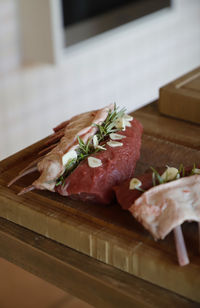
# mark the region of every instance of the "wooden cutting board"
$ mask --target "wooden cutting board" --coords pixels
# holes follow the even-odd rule
[[[16,194],[22,187],[30,184],[38,175],[37,173],[25,177],[8,189],[6,184],[25,166],[37,156],[37,152],[42,149],[44,141],[41,141],[5,160],[0,163],[0,216],[61,243],[90,256],[162,287],[166,288],[193,300],[200,302],[199,288],[200,284],[200,256],[198,250],[198,233],[196,223],[184,223],[183,229],[190,260],[190,265],[183,267],[178,267],[173,236],[171,233],[164,241],[155,242],[151,236],[131,215],[128,211],[123,211],[116,202],[108,206],[78,202],[51,192],[43,191],[34,191],[22,196]],[[165,165],[177,166],[181,163],[189,165],[200,161],[200,154],[198,150],[144,134],[140,159],[136,169],[136,175],[144,172],[151,166],[157,167]]]
[[[167,115],[189,121],[200,124],[200,66],[194,70],[177,79],[166,85],[160,89],[159,106],[159,111],[164,114]]]

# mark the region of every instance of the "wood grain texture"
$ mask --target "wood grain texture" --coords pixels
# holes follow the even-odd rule
[[[159,105],[159,109],[161,113],[189,121],[200,124],[200,67],[181,77],[165,86],[160,89]]]
[[[28,185],[37,177],[37,173],[25,177],[10,188],[5,187],[7,183],[32,159],[36,157],[37,150],[42,148],[43,140],[37,144],[0,163],[1,170],[0,183],[0,216],[47,237],[112,266],[184,296],[190,299],[200,302],[199,286],[200,282],[199,270],[200,266],[200,259],[198,252],[197,227],[195,223],[188,223],[184,225],[184,232],[191,262],[189,266],[181,268],[177,264],[175,248],[172,233],[163,241],[155,242],[148,233],[128,212],[124,211],[115,203],[108,206],[78,202],[54,193],[44,191],[40,192],[34,191],[22,196],[15,195],[23,185]],[[136,169],[136,175],[145,171],[151,166],[158,167],[166,164],[176,166],[182,163],[189,165],[200,160],[200,152],[192,148],[144,134],[142,146],[141,156]]]
[[[200,125],[188,122],[183,120],[179,120],[171,117],[160,114],[158,110],[158,102],[156,101],[132,113],[132,115],[136,117],[143,125],[144,129],[144,133],[153,136],[170,141],[174,143],[179,144],[200,150]]]
[[[124,272],[91,258],[65,246],[57,243],[33,232],[20,227],[4,219],[0,218],[0,256],[51,283],[64,290],[82,299],[99,308],[135,307],[164,308],[169,306],[186,308],[199,306],[199,304],[177,295]]]

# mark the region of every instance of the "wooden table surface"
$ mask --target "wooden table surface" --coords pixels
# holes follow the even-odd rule
[[[0,217],[0,256],[32,273],[65,290],[75,296],[80,298],[96,307],[170,307],[199,307],[199,303],[196,303],[167,290],[154,285],[136,277],[94,259],[47,238],[4,219]],[[157,103],[155,102],[144,107],[133,113],[136,118],[140,120],[144,127],[145,134],[186,146],[186,147],[200,150],[200,126],[186,122],[162,116],[157,112]],[[0,166],[0,172],[6,167],[6,163],[10,164],[12,157],[4,161]]]

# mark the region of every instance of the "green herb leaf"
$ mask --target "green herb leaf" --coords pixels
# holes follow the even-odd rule
[[[178,174],[179,172],[180,177],[184,177],[185,175],[185,169],[183,165],[184,164],[180,164],[178,171],[179,170]]]
[[[135,187],[136,190],[143,192],[145,192],[145,190],[139,187]]]
[[[102,150],[102,149],[97,148],[95,149],[91,141],[92,137],[85,143],[84,142],[79,135],[77,138],[79,144],[79,148],[76,150],[77,154],[77,159],[75,159],[69,162],[68,163],[65,167],[65,171],[62,176],[59,177],[56,182],[56,186],[62,185],[64,182],[66,177],[78,166],[80,162],[87,158],[90,155],[98,152]],[[114,111],[109,110],[108,115],[105,121],[101,124],[93,124],[94,127],[95,125],[98,129],[96,136],[97,136],[98,142],[100,142],[107,138],[108,135],[113,132],[119,131],[120,130],[115,128],[115,124],[116,120],[122,117],[125,113],[125,108],[124,108],[119,111],[115,103],[114,107]]]
[[[112,111],[110,110],[106,119],[102,124],[92,124],[97,127],[98,127],[97,137],[99,142],[105,139],[110,133],[119,131],[119,129],[115,128],[116,122],[116,120],[122,117],[125,113],[126,109],[124,108],[122,108],[119,112],[115,103],[114,108],[114,110]]]
[[[160,175],[157,170],[152,167],[151,168],[153,172],[153,174],[152,175],[154,179],[153,182],[155,184],[154,187],[156,184],[156,178],[157,180],[159,183],[159,184],[163,184],[164,182],[164,181]]]

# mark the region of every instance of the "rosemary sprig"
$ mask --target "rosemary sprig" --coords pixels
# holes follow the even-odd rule
[[[172,179],[163,178],[155,168],[151,167],[152,173],[152,180],[153,186],[155,186],[169,182],[174,181],[182,177],[185,177],[185,168],[182,163],[181,165],[180,163],[176,177]],[[196,169],[196,165],[194,164],[193,163],[193,167],[191,171],[187,175],[187,176],[191,176],[195,174],[200,174],[200,169]],[[138,188],[137,185],[134,189],[138,190],[142,192],[145,192],[145,190],[140,188],[140,185]],[[167,168],[169,168],[168,166]]]
[[[77,159],[70,160],[66,166],[65,167],[65,172],[58,178],[56,182],[56,186],[61,185],[63,184],[66,177],[78,166],[80,162],[87,158],[89,155],[94,154],[100,151],[102,149],[98,148],[94,148],[94,147],[91,141],[92,137],[85,143],[80,137],[81,136],[77,136],[77,138],[79,145],[78,149],[76,150],[77,154]],[[104,140],[110,133],[115,132],[120,130],[116,128],[114,128],[118,119],[120,119],[125,113],[125,108],[122,108],[119,112],[115,103],[114,107],[114,111],[109,110],[108,115],[105,121],[101,124],[92,124],[98,128],[97,134],[96,134],[98,141],[98,143]]]
[[[144,193],[146,190],[143,189],[139,187],[135,187],[135,189]]]
[[[69,160],[65,167],[65,170],[63,174],[58,178],[56,182],[56,186],[62,185],[63,184],[66,177],[75,169],[76,165],[76,160],[75,158],[70,160]]]
[[[80,162],[86,158],[92,153],[94,153],[93,148],[91,142],[91,137],[85,144],[84,142],[78,135],[77,138],[79,144],[79,148],[76,150],[77,154],[77,158],[75,160],[75,158],[69,161],[65,167],[65,170],[63,174],[58,178],[56,182],[56,186],[61,185],[63,184],[66,177],[77,167]]]
[[[118,131],[120,129],[115,128],[116,122],[119,119],[125,114],[126,110],[127,109],[123,108],[122,109],[118,111],[118,109],[116,106],[116,104],[114,104],[114,110],[112,111],[110,110],[106,119],[102,124],[92,124],[98,128],[97,137],[99,142],[103,140],[111,133]]]
[[[151,168],[152,172],[153,170],[152,174],[152,178],[153,186],[159,185],[158,184],[162,184],[164,183],[164,181],[160,175],[157,170],[152,167]],[[159,183],[157,184],[157,181]]]
[[[79,148],[77,150],[77,164],[79,164],[79,163],[90,155],[96,153],[100,151],[100,149],[96,148],[96,149],[94,148],[91,142],[92,138],[92,137],[88,139],[87,143],[83,143],[85,142],[78,136],[77,138],[79,143]]]
[[[183,177],[185,176],[185,169],[183,165],[184,164],[180,164],[178,171],[179,175]]]
[[[185,169],[184,165],[182,164],[181,163],[178,169],[178,172],[175,178],[170,180],[166,179],[165,181],[158,172],[157,170],[152,167],[151,168],[153,172],[152,174],[152,178],[153,186],[155,186],[161,184],[166,183],[170,181],[173,181],[186,176]],[[186,175],[189,176],[196,174],[196,165],[194,162],[193,167],[189,174]]]
[[[78,154],[79,157],[80,155],[82,159],[84,156],[88,156],[93,149],[93,148],[91,144],[91,139],[93,138],[89,138],[87,142],[88,143],[84,143],[84,142],[78,135],[77,137],[79,145],[79,149],[77,150]]]

